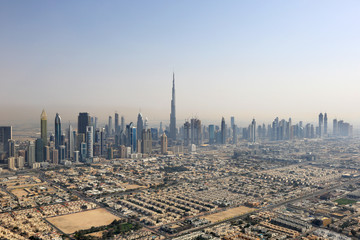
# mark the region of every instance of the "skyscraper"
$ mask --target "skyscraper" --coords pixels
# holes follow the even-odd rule
[[[41,138],[37,139],[36,138],[35,145],[35,153],[36,157],[35,161],[38,162],[43,162],[44,160],[44,148],[43,139]]]
[[[251,141],[252,142],[254,143],[256,140],[256,123],[255,119],[253,119],[251,125],[251,129],[250,133]]]
[[[32,140],[29,144],[28,149],[28,166],[31,167],[33,166],[33,163],[35,163],[36,156],[35,153],[35,144]]]
[[[56,112],[55,123],[55,148],[58,149],[61,144],[61,119],[59,114],[57,113]]]
[[[174,140],[176,140],[176,115],[175,98],[175,77],[173,72],[173,78],[172,95],[171,106],[170,123],[170,138]]]
[[[121,125],[120,132],[124,132],[125,130],[125,120],[123,115],[121,118]]]
[[[75,150],[75,146],[76,132],[74,131],[73,130],[71,125],[69,125],[68,134],[68,142],[69,148],[69,152],[68,156],[70,160],[71,159],[73,158],[73,154]]]
[[[215,126],[213,125],[209,125],[208,129],[209,135],[209,142],[210,144],[214,144],[215,142]]]
[[[43,142],[43,146],[46,146],[47,144],[47,115],[44,109],[43,110],[41,114],[41,138]]]
[[[85,112],[81,113],[79,113],[78,120],[78,133],[81,134],[85,134],[86,132],[86,127],[89,126],[90,126],[90,118],[89,113]]]
[[[319,133],[318,131],[319,137],[322,137],[323,133],[322,128],[323,130],[323,115],[321,112],[319,115],[319,124],[318,122],[319,126]]]
[[[142,138],[142,132],[144,124],[143,122],[143,118],[141,113],[139,113],[137,119],[137,135],[136,139],[139,140],[143,139]]]
[[[115,134],[118,134],[120,130],[119,121],[119,114],[117,113],[115,113]]]
[[[221,126],[221,144],[226,144],[226,128],[225,121],[224,117],[222,117]]]
[[[327,135],[328,127],[328,122],[327,113],[325,113],[324,116],[324,135],[326,136]]]
[[[163,154],[167,153],[167,147],[168,143],[166,134],[164,132],[161,136],[161,153]]]
[[[92,158],[93,156],[93,127],[91,126],[87,126],[86,131],[86,144],[87,152],[86,157],[88,158]]]
[[[112,135],[113,130],[112,121],[112,116],[109,116],[108,125],[108,135]]]
[[[4,158],[8,155],[9,147],[9,140],[12,139],[12,127],[10,126],[0,126],[0,160],[6,159]]]
[[[333,119],[333,135],[336,136],[338,135],[338,123],[337,119]]]

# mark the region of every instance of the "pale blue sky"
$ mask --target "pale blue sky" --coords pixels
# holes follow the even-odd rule
[[[145,116],[154,121],[169,120],[172,70],[176,75],[178,124],[182,123],[184,119],[196,115],[201,119],[221,121],[221,116],[228,118],[233,114],[238,121],[249,122],[253,116],[260,122],[271,121],[274,117],[287,118],[291,116],[296,120],[316,121],[317,113],[327,111],[330,118],[336,117],[355,122],[360,118],[360,65],[360,1],[204,1],[24,1],[2,0],[0,4],[0,81],[1,85],[0,110],[0,125],[14,122],[16,118],[23,120],[37,121],[44,106],[51,120],[58,111],[64,120],[75,120],[79,111],[87,111],[103,120],[116,111],[130,120],[135,120],[140,107]]]

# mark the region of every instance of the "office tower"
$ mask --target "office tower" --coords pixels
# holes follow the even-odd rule
[[[125,146],[123,145],[121,145],[120,148],[120,158],[126,158],[127,154],[127,151]]]
[[[231,122],[231,127],[232,129],[233,125],[235,125],[235,120],[234,116],[231,116],[231,120],[230,118]]]
[[[143,122],[143,118],[141,113],[139,113],[137,119],[137,134],[136,138],[137,140],[141,140],[142,138],[142,132],[144,124]]]
[[[112,147],[109,147],[107,153],[108,153],[107,158],[109,160],[113,159],[113,152],[114,152]]]
[[[171,106],[170,123],[170,138],[174,140],[176,140],[176,132],[177,134],[176,125],[176,114],[175,97],[175,77],[173,72],[173,78],[172,95]]]
[[[202,135],[201,120],[197,119],[198,118],[194,118],[190,120],[191,128],[191,144],[200,145],[202,144]]]
[[[47,144],[47,115],[44,109],[43,110],[41,114],[41,138],[43,141],[43,145],[46,146]]]
[[[61,144],[61,119],[59,114],[57,113],[56,112],[55,123],[55,148],[58,149]]]
[[[233,140],[233,144],[237,144],[237,128],[235,124],[232,125]]]
[[[83,141],[80,145],[80,157],[82,162],[86,162],[85,161],[87,154],[87,149],[85,141],[84,143]]]
[[[57,164],[55,165],[59,164],[59,159],[60,151],[59,153],[60,147],[59,150],[55,149],[53,149],[52,154],[52,159],[51,159],[53,164]],[[61,156],[60,159],[61,161]]]
[[[28,166],[31,167],[32,167],[33,163],[35,163],[36,156],[35,153],[35,142],[31,141],[30,143],[29,141],[28,150]]]
[[[115,134],[118,134],[120,132],[119,119],[119,114],[117,113],[115,113]]]
[[[96,117],[90,117],[91,121],[90,120],[90,125],[93,126],[93,129],[96,129],[97,127],[98,118]]]
[[[4,160],[8,155],[9,151],[9,140],[12,139],[12,127],[10,126],[0,126],[0,160]]]
[[[323,120],[323,115],[321,112],[319,115],[318,125],[319,127],[319,131],[318,133],[320,138],[322,137],[323,133],[322,128],[323,130],[323,124],[324,118]]]
[[[108,123],[108,135],[112,135],[113,130],[112,117],[113,116],[109,116]]]
[[[126,135],[127,141],[125,142],[127,142],[126,146],[131,147],[131,152],[134,153],[136,152],[136,146],[137,142],[136,138],[137,136],[137,131],[135,126],[134,128],[132,121],[130,124],[126,126],[126,131],[127,137]]]
[[[44,149],[44,161],[49,161],[50,159],[50,147],[49,146],[45,146]]]
[[[123,115],[121,118],[121,127],[120,132],[124,132],[125,130],[125,119]]]
[[[142,139],[141,146],[142,144],[141,150],[142,148],[142,153],[149,154],[152,152],[152,137],[151,130],[149,129],[143,129],[142,134]]]
[[[8,156],[11,157],[15,157],[16,152],[15,147],[15,140],[11,139],[9,140],[8,141]]]
[[[221,126],[221,144],[226,144],[226,128],[225,121],[224,117],[222,117]]]
[[[190,133],[191,125],[187,120],[184,124],[184,144],[185,146],[189,146],[191,144],[191,140]]]
[[[89,126],[90,126],[90,118],[89,113],[85,112],[81,113],[79,113],[78,120],[78,134],[86,134],[86,127]]]
[[[101,147],[100,146],[101,151],[101,155],[105,155],[106,149],[106,144],[105,137],[106,133],[104,128],[102,128],[100,132],[100,139],[101,143],[100,141]]]
[[[16,167],[19,169],[23,169],[25,164],[25,158],[23,156],[19,156],[15,159],[16,161]]]
[[[148,119],[149,118],[145,117],[144,124],[144,128],[146,131],[149,127]]]
[[[15,163],[15,157],[9,157],[8,160],[8,169],[12,170],[16,170]]]
[[[338,124],[337,119],[333,119],[333,135],[336,136],[338,135]]]
[[[327,113],[325,113],[324,116],[324,136],[328,135],[327,134],[328,128],[328,122]]]
[[[44,160],[44,147],[43,140],[42,138],[38,138],[37,140],[36,138],[35,145],[35,153],[36,157],[35,158],[36,162],[43,162]]]
[[[69,149],[68,158],[71,159],[73,158],[73,153],[75,150],[75,146],[76,132],[74,131],[73,130],[71,125],[69,125],[68,132],[68,143],[69,147],[67,148]]]
[[[253,142],[253,144],[256,140],[256,123],[255,119],[253,119],[251,125],[251,129],[250,134],[251,142]]]
[[[87,126],[86,131],[86,142],[87,152],[86,157],[88,158],[92,158],[93,156],[93,127],[91,126]]]
[[[166,134],[164,132],[161,136],[161,154],[166,154],[167,152],[167,147],[168,143]]]
[[[215,126],[213,125],[209,125],[208,129],[209,135],[209,144],[214,144],[215,142]]]
[[[79,161],[79,151],[74,151],[73,158],[74,162],[78,163]]]
[[[59,154],[59,161],[65,160],[66,150],[64,145],[60,145],[58,151],[59,151],[58,156]]]
[[[158,129],[156,128],[151,128],[150,131],[151,129],[152,140],[157,141],[159,136],[158,131]]]

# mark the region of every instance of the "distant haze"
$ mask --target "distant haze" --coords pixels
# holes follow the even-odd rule
[[[140,109],[144,116],[149,118],[151,126],[162,121],[168,125],[170,110],[172,71],[175,71],[177,122],[178,127],[191,116],[197,116],[205,123],[219,124],[223,115],[229,124],[230,116],[235,116],[237,123],[247,125],[254,116],[259,123],[272,121],[276,116],[287,119],[292,116],[293,121],[316,122],[319,112],[327,112],[330,124],[333,118],[343,119],[355,125],[359,124],[360,114],[360,27],[360,1],[144,1],[0,1],[0,90],[0,125],[39,124],[41,111],[44,107],[48,114],[49,127],[53,124],[56,112],[60,113],[64,124],[70,121],[76,126],[78,112],[87,111],[105,124],[109,115],[114,115],[115,111],[124,116],[127,122],[135,120]]]

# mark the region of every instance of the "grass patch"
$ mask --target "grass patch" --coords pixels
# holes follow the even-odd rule
[[[356,200],[346,199],[347,198],[343,198],[333,201],[337,203],[340,205],[344,205],[353,204],[357,202]]]

